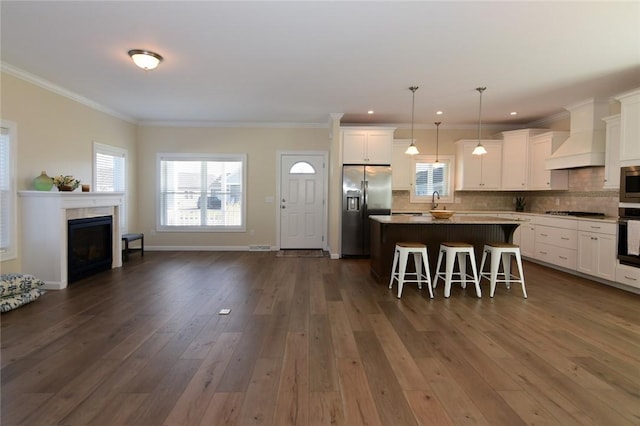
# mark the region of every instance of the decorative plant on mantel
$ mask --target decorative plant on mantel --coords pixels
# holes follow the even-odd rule
[[[78,188],[80,184],[80,180],[76,179],[72,176],[68,175],[61,175],[53,177],[53,181],[54,185],[58,188],[59,191],[72,191]]]
[[[526,205],[526,199],[522,196],[517,196],[516,199],[516,211],[519,212],[523,212]]]

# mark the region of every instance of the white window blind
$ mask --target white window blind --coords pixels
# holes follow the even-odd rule
[[[126,167],[127,151],[124,149],[98,143],[94,141],[94,178],[93,183],[95,192],[124,192],[125,194],[123,205],[120,211],[120,228],[123,233],[127,233],[126,172]]]
[[[431,156],[417,156],[412,160],[413,167],[412,171],[413,175],[413,186],[410,198],[412,202],[431,202],[435,191],[440,197],[439,203],[448,202],[453,202],[453,157],[448,156],[444,157],[439,157],[439,161],[435,163],[435,157]]]
[[[3,122],[0,128],[0,260],[6,260],[15,258],[17,253],[16,244],[16,199],[15,176],[15,125]]]
[[[163,154],[159,156],[160,186],[160,202],[159,215],[160,229],[206,230],[243,231],[245,226],[245,167],[246,157],[242,155],[214,155],[190,156]]]

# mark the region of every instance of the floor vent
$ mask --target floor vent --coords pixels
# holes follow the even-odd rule
[[[272,248],[268,245],[250,245],[249,247],[250,251],[270,251],[271,249]]]

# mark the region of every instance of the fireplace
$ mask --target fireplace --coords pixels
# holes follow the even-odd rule
[[[68,267],[68,282],[71,283],[99,272],[111,269],[113,252],[112,240],[113,222],[112,216],[101,216],[68,220],[68,230],[67,234],[68,240],[68,253],[67,257]]]

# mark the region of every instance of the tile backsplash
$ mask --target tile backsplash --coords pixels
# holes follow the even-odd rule
[[[551,210],[564,210],[598,212],[603,213],[608,216],[617,216],[618,210],[619,192],[614,190],[603,190],[604,174],[604,167],[587,167],[569,170],[569,189],[561,191],[524,191],[520,192],[502,191],[485,192],[481,191],[456,191],[455,196],[455,202],[450,204],[440,204],[440,207],[462,211],[491,210],[500,210],[515,211],[515,196],[524,196],[527,202],[525,211],[541,213]],[[428,211],[431,207],[431,203],[411,203],[409,191],[393,191],[393,211],[422,212]]]

